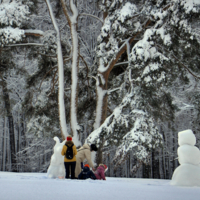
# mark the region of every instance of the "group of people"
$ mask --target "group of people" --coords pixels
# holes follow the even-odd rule
[[[69,136],[65,139],[67,140],[63,148],[61,154],[66,157],[64,157],[64,162],[66,174],[65,177],[67,180],[69,177],[70,171],[71,173],[71,179],[89,179],[87,178],[102,180],[106,180],[105,175],[106,169],[107,171],[107,166],[102,164],[101,163],[98,167],[96,171],[93,164],[93,163],[91,159],[91,152],[93,151],[97,151],[98,149],[95,144],[85,144],[78,150],[76,150],[76,146],[74,144],[72,140],[72,136]],[[88,164],[83,165],[83,163],[85,159],[87,160]],[[89,169],[92,168],[92,170]]]

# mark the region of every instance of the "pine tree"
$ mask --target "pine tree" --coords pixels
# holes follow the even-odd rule
[[[99,103],[96,116],[97,116],[95,127],[99,128],[91,134],[88,138],[90,142],[103,142],[97,138],[103,138],[104,146],[116,140],[115,144],[118,148],[116,158],[124,159],[128,153],[132,152],[138,159],[145,161],[144,157],[148,155],[155,148],[162,144],[162,136],[158,133],[156,125],[161,120],[173,120],[174,114],[176,107],[172,102],[173,99],[168,88],[177,80],[179,80],[179,84],[188,83],[189,79],[187,75],[192,75],[197,78],[199,60],[199,44],[198,35],[192,30],[192,26],[199,18],[199,2],[194,2],[174,0],[174,1],[148,1],[142,6],[137,2],[134,4],[129,1],[124,2],[108,1],[110,7],[107,11],[107,16],[98,39],[97,54],[99,67],[98,68],[97,90],[98,96],[97,104]],[[128,91],[119,107],[117,104],[114,112],[104,122],[106,114],[108,94],[109,75],[118,61],[124,61],[118,65],[124,66],[125,75],[123,81],[118,81],[119,89]],[[133,114],[139,118],[135,118],[130,114],[134,110],[138,110],[138,112],[144,114],[139,117],[137,112]],[[153,135],[151,142],[157,145],[152,145],[152,150],[148,145],[150,135]],[[125,109],[122,109],[124,99],[129,99],[130,103],[125,105]],[[134,146],[139,146],[141,142],[143,147],[136,151],[134,150]],[[143,123],[147,129],[148,134],[144,137],[146,133],[142,125]],[[141,136],[144,141],[136,139],[138,142],[134,139]],[[119,136],[118,140],[113,136],[113,133]],[[121,146],[119,143],[120,139],[124,140]],[[126,124],[125,130],[120,126]],[[123,110],[129,114],[124,116]],[[194,51],[196,56],[191,56]],[[121,92],[118,92],[119,97]]]

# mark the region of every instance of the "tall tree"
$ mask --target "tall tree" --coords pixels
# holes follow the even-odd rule
[[[95,128],[98,128],[102,124],[100,128],[93,132],[89,138],[91,142],[98,141],[99,136],[105,136],[105,145],[108,144],[108,139],[118,146],[121,153],[116,153],[116,158],[125,159],[128,152],[132,152],[138,157],[137,153],[134,149],[141,144],[149,153],[142,154],[146,156],[151,152],[151,150],[161,143],[161,137],[157,130],[155,122],[159,123],[159,120],[173,119],[173,115],[175,107],[172,103],[172,98],[170,93],[166,92],[167,88],[171,86],[172,82],[178,79],[181,83],[189,81],[187,74],[190,74],[197,78],[199,77],[194,74],[199,72],[198,66],[199,60],[199,44],[198,35],[191,28],[193,24],[199,17],[199,2],[181,1],[177,0],[171,1],[145,1],[143,6],[138,2],[126,1],[122,3],[121,1],[104,1],[103,9],[109,6],[105,20],[98,40],[97,55],[99,59],[97,86],[97,110]],[[121,83],[121,88],[129,82],[129,87],[122,103],[116,108],[114,112],[105,122],[107,107],[107,95],[109,92],[107,89],[109,74],[117,62],[123,58],[125,62],[119,64],[127,64],[123,83]],[[145,137],[145,127],[149,133]],[[195,52],[195,56],[191,56],[191,52]],[[144,146],[150,142],[150,146],[146,147]],[[126,126],[122,130],[122,124]],[[138,119],[133,118],[138,115]],[[150,135],[154,135],[155,140]]]
[[[10,54],[5,53],[6,49],[2,47],[4,47],[7,45],[15,43],[21,41],[25,37],[25,33],[23,29],[23,26],[27,23],[28,19],[28,15],[30,14],[29,9],[30,1],[27,1],[25,4],[24,1],[15,1],[9,2],[11,1],[2,0],[0,6],[0,36],[1,34],[0,41],[0,45],[1,47],[0,52],[1,56],[0,54],[1,60],[0,58],[1,78],[1,82],[5,104],[5,108],[7,117],[8,117],[9,131],[10,144],[11,154],[11,165],[12,170],[16,170],[16,150],[14,132],[13,118],[12,113],[10,100],[9,93],[6,80],[7,78],[7,74],[6,72],[15,64],[13,63],[12,63],[10,58],[11,54],[9,53]]]
[[[69,3],[69,7],[67,7],[67,4],[63,1],[65,0],[61,0],[62,5],[64,13],[68,22],[69,27],[70,27],[72,43],[72,55],[71,74],[71,80],[72,82],[71,87],[70,114],[70,118],[71,132],[75,141],[77,146],[81,144],[80,141],[80,137],[78,133],[78,132],[80,128],[78,124],[77,117],[77,111],[78,91],[78,81],[79,61],[79,43],[77,30],[78,18],[78,10],[74,0],[69,0],[68,5]]]
[[[58,82],[59,87],[58,98],[59,112],[59,116],[61,128],[61,134],[64,140],[64,138],[68,135],[66,123],[65,105],[64,100],[64,76],[63,61],[63,57],[61,43],[60,33],[59,28],[58,26],[52,10],[51,4],[50,4],[49,0],[46,0],[47,5],[49,10],[52,21],[53,24],[57,34],[57,51],[58,69]]]

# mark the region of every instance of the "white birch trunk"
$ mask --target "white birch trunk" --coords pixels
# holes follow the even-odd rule
[[[102,88],[102,87],[99,86],[99,82],[97,79],[96,85],[97,95],[97,99],[96,114],[94,126],[94,129],[96,129],[100,127],[101,123],[102,114],[103,104],[104,95],[107,93],[107,90],[104,91]]]
[[[76,146],[77,146],[81,145],[80,138],[80,136],[78,132],[80,128],[78,124],[77,116],[77,112],[78,92],[78,83],[79,55],[79,51],[78,36],[77,29],[78,11],[76,5],[75,5],[73,0],[69,0],[70,8],[72,15],[69,15],[69,13],[64,0],[61,0],[62,7],[68,21],[70,28],[71,32],[72,44],[72,63],[71,78],[72,82],[71,89],[71,93],[70,112],[70,120],[71,130],[73,138],[73,140]]]
[[[78,36],[76,28],[77,24],[76,23],[72,23],[71,26],[72,45],[72,72],[71,76],[72,81],[71,90],[71,98],[70,113],[71,123],[71,127],[73,134],[73,139],[76,143],[76,145],[81,145],[78,133],[78,131],[80,128],[78,124],[77,117],[77,107],[78,89],[78,64],[79,58],[78,53],[79,49],[78,42]]]
[[[57,50],[58,68],[58,79],[59,89],[58,93],[59,111],[59,117],[61,129],[61,134],[65,139],[68,134],[66,122],[65,106],[64,99],[64,73],[63,62],[63,58],[61,44],[60,32],[55,18],[53,13],[51,5],[49,1],[50,0],[46,0],[46,1],[49,11],[52,21],[52,22],[57,33]]]
[[[104,77],[100,74],[99,74],[96,80],[96,87],[97,97],[96,114],[94,126],[94,129],[96,129],[100,127],[102,123],[101,120],[102,122],[102,117],[103,111],[102,113],[103,107],[103,106],[105,95],[107,95],[107,90],[105,90],[106,86],[104,87],[99,84],[106,85]]]
[[[70,0],[70,9],[71,9],[73,14],[69,17],[71,24],[70,28],[71,28],[72,48],[72,65],[71,78],[72,82],[71,89],[71,96],[70,115],[70,121],[73,138],[74,143],[78,146],[81,145],[80,138],[78,132],[78,131],[80,128],[78,124],[77,117],[77,111],[78,91],[78,83],[79,57],[79,49],[78,38],[77,27],[78,11],[76,5],[75,5],[73,0]]]

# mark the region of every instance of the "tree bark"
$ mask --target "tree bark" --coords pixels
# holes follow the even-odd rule
[[[79,128],[77,118],[77,111],[78,93],[78,76],[79,66],[78,68],[79,62],[79,47],[78,42],[77,27],[77,23],[72,23],[71,26],[72,47],[72,64],[71,81],[72,79],[71,88],[71,93],[70,112],[70,119],[71,131],[73,136],[76,137],[76,140],[80,140],[80,136],[78,132]]]
[[[78,81],[79,61],[79,51],[78,34],[77,30],[78,18],[78,11],[76,6],[73,0],[69,0],[69,8],[67,8],[67,7],[64,0],[61,0],[62,7],[67,20],[70,28],[71,33],[72,45],[72,61],[71,80],[71,91],[70,110],[70,117],[71,135],[73,136],[73,140],[77,146],[81,145],[80,139],[80,135],[79,130],[80,128],[78,124],[77,116],[77,112],[78,92]],[[70,10],[72,14],[70,14],[69,10]]]
[[[58,69],[58,79],[59,87],[58,96],[59,118],[61,130],[61,135],[62,139],[65,139],[68,134],[66,122],[65,106],[64,99],[64,72],[63,59],[61,43],[60,31],[53,13],[51,5],[49,0],[46,0],[47,7],[48,7],[51,19],[57,34],[57,51]]]
[[[7,87],[7,84],[5,80],[2,80],[3,96],[4,101],[5,105],[6,112],[8,120],[9,131],[10,143],[11,159],[11,165],[12,165],[11,169],[12,171],[16,171],[16,159],[15,154],[16,156],[15,141],[14,128],[12,112],[11,111],[11,107],[10,102],[9,95]]]

